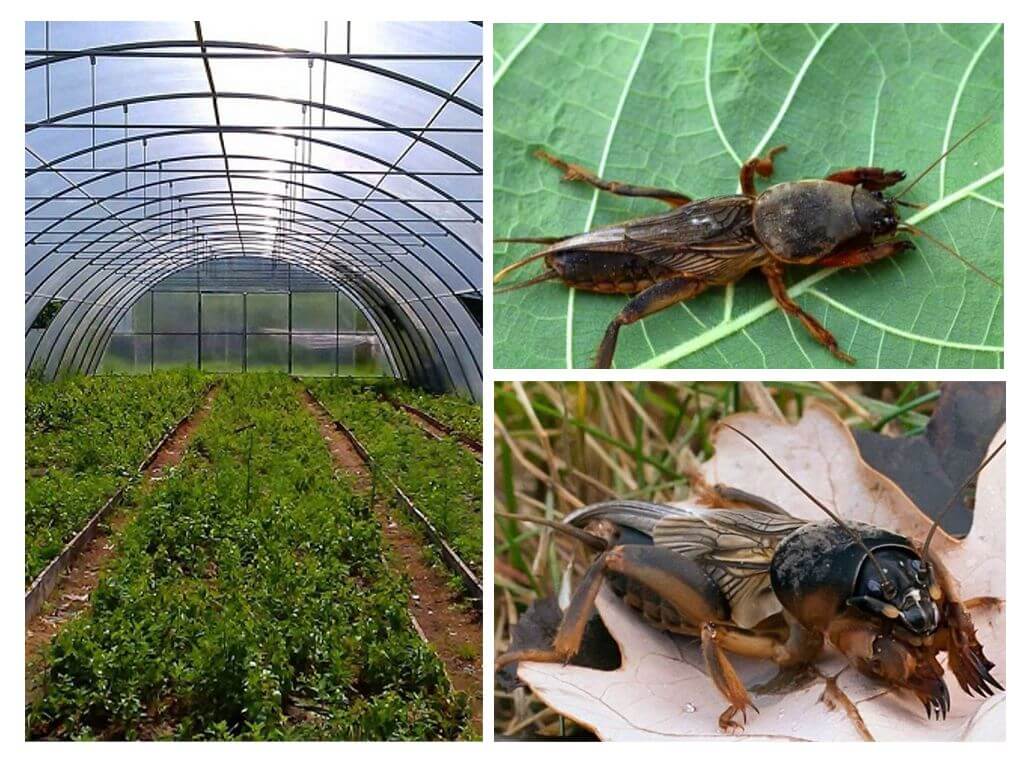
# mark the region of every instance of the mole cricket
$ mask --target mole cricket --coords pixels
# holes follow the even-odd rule
[[[970,615],[971,607],[994,600],[987,597],[961,598],[956,579],[930,549],[932,539],[951,503],[936,516],[924,542],[916,542],[896,531],[841,518],[822,503],[748,435],[724,421],[719,424],[739,434],[829,518],[813,522],[795,517],[778,505],[744,489],[701,485],[700,507],[684,508],[634,500],[607,500],[578,509],[560,521],[521,515],[510,516],[550,527],[582,543],[595,554],[563,614],[551,647],[523,647],[505,652],[496,659],[496,668],[523,661],[568,663],[580,647],[601,586],[605,583],[645,622],[659,629],[699,640],[708,675],[728,705],[719,718],[719,727],[727,732],[743,728],[735,718],[757,708],[726,653],[771,661],[778,666],[781,681],[818,660],[827,644],[846,657],[851,667],[891,688],[912,694],[923,706],[928,718],[945,719],[952,704],[939,654],[945,653],[948,670],[967,694],[989,697],[1004,686],[991,674],[994,664],[986,657]],[[1003,440],[968,477],[950,500],[960,497],[1005,445]]]
[[[812,336],[840,361],[852,364],[856,361],[841,349],[833,334],[788,295],[785,279],[786,265],[844,268],[861,266],[896,256],[915,247],[912,241],[898,238],[901,233],[929,239],[993,284],[1002,286],[947,245],[900,218],[897,206],[924,207],[901,199],[945,157],[988,122],[984,120],[965,134],[901,191],[888,197],[882,192],[906,179],[906,172],[875,167],[855,167],[833,172],[825,178],[779,183],[757,193],[754,175],[768,178],[773,174],[775,156],[786,149],[785,145],[772,148],[764,156],[748,160],[739,171],[741,193],[696,200],[681,192],[604,180],[581,166],[569,163],[541,149],[535,155],[563,171],[565,181],[577,181],[620,196],[658,199],[672,207],[671,211],[568,236],[503,238],[495,242],[542,244],[547,247],[498,271],[493,281],[497,285],[507,274],[533,261],[543,259],[547,269],[537,276],[494,292],[499,294],[555,279],[582,291],[633,297],[608,326],[599,347],[594,368],[611,368],[620,328],[692,298],[712,287],[732,284],[754,269],[760,270],[780,310],[798,319]]]

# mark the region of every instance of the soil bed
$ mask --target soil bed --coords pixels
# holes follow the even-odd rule
[[[102,568],[113,555],[116,535],[122,530],[131,518],[132,508],[127,505],[118,505],[62,577],[40,612],[25,627],[26,695],[31,695],[38,677],[41,653],[65,624],[88,608],[90,595],[98,584]],[[143,492],[153,482],[158,481],[180,462],[195,430],[209,415],[218,387],[214,386],[208,391],[202,404],[185,419],[157,452],[144,470],[141,488]]]
[[[387,554],[389,565],[407,575],[410,581],[410,611],[432,648],[442,661],[454,687],[471,699],[474,724],[482,732],[482,627],[480,613],[466,605],[459,591],[451,587],[444,572],[432,564],[426,552],[424,539],[404,521],[395,519],[388,507],[387,501],[389,494],[379,487],[375,510],[390,550]],[[336,465],[354,478],[353,485],[365,492],[370,490],[371,477],[369,469],[354,445],[342,431],[336,428],[334,420],[307,391],[302,391],[302,398],[315,417]]]

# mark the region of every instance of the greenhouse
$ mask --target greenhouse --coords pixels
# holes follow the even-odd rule
[[[29,23],[26,28],[26,369],[49,379],[62,372],[145,371],[185,365],[213,371],[270,369],[309,374],[385,373],[433,391],[458,391],[479,397],[481,377],[482,30],[475,24],[378,24],[314,22],[251,25],[239,19],[228,27],[197,23]]]
[[[246,22],[238,24],[33,22],[26,25],[25,213],[25,737],[32,740],[478,740],[482,730],[482,447],[481,397],[482,27],[474,23]]]

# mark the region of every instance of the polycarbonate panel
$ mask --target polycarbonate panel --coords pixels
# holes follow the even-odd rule
[[[115,333],[143,333],[148,334],[152,328],[152,294],[147,292],[135,302],[129,311],[125,312],[115,328]]]
[[[337,293],[297,293],[292,295],[292,327],[293,333],[327,333],[334,334],[337,329]]]
[[[210,372],[241,372],[244,368],[244,336],[240,334],[208,334],[204,332],[200,337],[202,360],[202,370]]]
[[[289,366],[289,337],[285,335],[248,335],[246,339],[247,363],[247,371],[287,371]]]
[[[153,334],[153,368],[158,370],[172,368],[193,368],[198,366],[198,335],[177,335]]]
[[[336,372],[336,357],[338,337],[333,333],[330,334],[293,334],[292,339],[292,373],[298,375],[321,376],[333,376]]]
[[[287,333],[289,329],[289,313],[288,308],[289,298],[288,294],[248,294],[246,298],[246,328],[249,333]]]
[[[339,348],[338,356],[339,364],[339,375],[379,375],[388,369],[380,347],[375,338],[366,336],[338,336]]]
[[[152,357],[151,339],[149,335],[119,334],[114,334],[111,338],[100,366],[100,372],[109,373],[147,373],[151,371]]]
[[[339,333],[350,332],[364,332],[372,330],[366,317],[350,299],[342,294],[338,294],[338,327]]]
[[[239,333],[245,331],[245,300],[242,294],[220,293],[202,293],[201,297],[202,329],[203,334],[228,333]]]
[[[153,306],[153,324],[152,329],[154,333],[196,333],[198,329],[198,294],[190,292],[154,292],[152,296]]]

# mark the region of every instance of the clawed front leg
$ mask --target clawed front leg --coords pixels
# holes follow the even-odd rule
[[[830,643],[848,658],[854,667],[863,674],[898,689],[910,692],[922,703],[928,717],[945,718],[950,708],[950,694],[944,680],[944,670],[935,655],[936,648],[910,646],[866,620],[855,618],[841,618],[829,627],[828,635]]]
[[[885,189],[905,179],[906,173],[900,170],[888,171],[879,167],[856,167],[837,171],[827,176],[826,180],[832,181],[852,186],[859,186],[872,191],[877,191]]]
[[[753,196],[757,194],[754,181],[755,173],[762,178],[768,178],[774,173],[774,156],[786,150],[786,145],[779,145],[769,150],[765,157],[753,158],[749,160],[740,168],[740,184],[743,194]]]
[[[938,559],[932,556],[931,560],[937,585],[945,601],[943,608],[945,635],[943,645],[947,653],[947,662],[962,689],[970,695],[977,693],[986,697],[994,694],[993,689],[1005,690],[990,672],[996,666],[985,656],[983,647],[978,638],[973,622],[966,606],[959,596],[956,583],[951,575]]]

